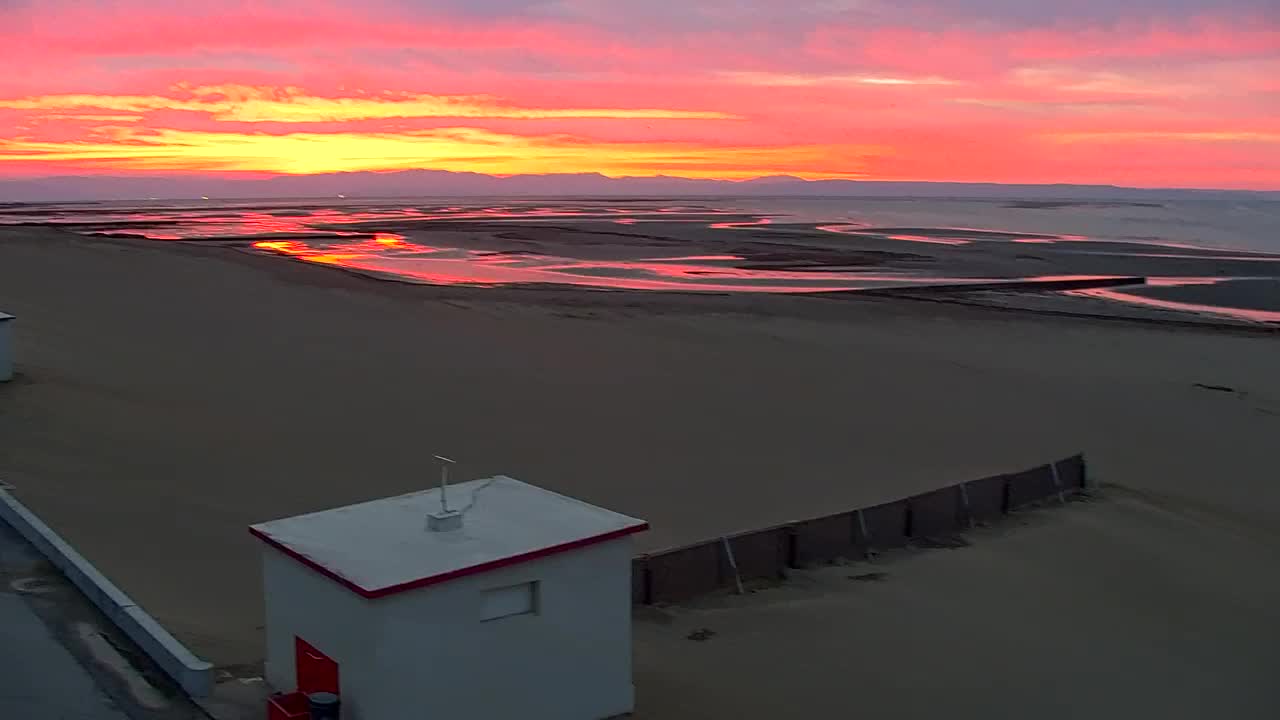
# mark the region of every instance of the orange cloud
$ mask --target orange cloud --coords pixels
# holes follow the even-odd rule
[[[0,109],[21,110],[53,115],[83,116],[85,110],[143,113],[164,110],[175,110],[205,113],[218,121],[301,123],[380,119],[455,118],[553,119],[557,118],[714,120],[739,119],[733,115],[721,112],[646,108],[536,108],[515,106],[488,95],[451,96],[416,93],[392,93],[338,97],[314,96],[297,87],[278,88],[237,85],[192,87],[176,86],[172,95],[102,95],[80,94],[49,95],[6,100],[0,99]]]
[[[562,172],[597,172],[613,176],[671,174],[687,177],[740,179],[778,172],[811,178],[858,177],[865,157],[886,151],[880,147],[844,144],[804,144],[761,146],[712,146],[689,143],[597,142],[575,137],[503,134],[475,128],[455,127],[397,133],[302,132],[279,135],[161,129],[152,131],[130,127],[100,128],[100,139],[61,142],[23,139],[0,140],[0,163],[37,161],[66,167],[139,171],[309,173],[426,168],[487,173],[497,175]]]

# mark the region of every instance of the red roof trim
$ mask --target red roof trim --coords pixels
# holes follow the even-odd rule
[[[290,557],[340,584],[358,594],[367,597],[371,597],[368,591],[353,582],[300,553],[285,546],[254,527],[250,527],[248,532]]]
[[[373,599],[444,582],[454,579],[535,560],[570,550],[576,549],[619,538],[649,529],[648,522],[642,523],[617,530],[483,563],[372,590],[363,587],[312,559],[284,545],[256,528],[248,528],[251,534],[292,558],[363,597]]]

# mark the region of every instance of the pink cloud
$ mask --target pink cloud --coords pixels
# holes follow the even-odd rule
[[[171,88],[222,85],[302,88],[320,109],[339,101],[408,93],[435,96],[493,96],[509,107],[559,109],[667,108],[733,115],[737,120],[510,113],[468,118],[468,127],[512,137],[571,136],[586,144],[678,143],[689,148],[876,145],[880,149],[868,170],[884,177],[1037,181],[1137,178],[1160,184],[1261,181],[1280,186],[1280,171],[1248,165],[1249,158],[1268,158],[1275,146],[1256,139],[1276,133],[1280,107],[1280,26],[1274,18],[1219,15],[1190,19],[1158,17],[1006,24],[881,8],[890,22],[859,11],[694,0],[687,13],[593,2],[457,4],[449,13],[386,0],[367,5],[266,1],[209,8],[144,2],[68,3],[50,0],[12,11],[0,28],[0,101],[64,94],[178,97]],[[301,130],[315,136],[411,133],[450,127],[449,118],[374,112],[287,117],[279,108],[253,116],[231,107],[218,114],[174,103],[145,108],[70,108],[58,113],[0,109],[0,140],[88,141],[122,123],[141,131],[286,136]],[[1046,138],[1056,132],[1091,137],[1066,152]],[[25,158],[0,163],[0,175],[41,166]],[[1131,163],[1125,148],[1141,154],[1142,163]],[[134,112],[141,120],[109,117]]]
[[[857,28],[840,27],[816,29],[806,40],[805,50],[811,55],[844,65],[927,72],[938,72],[965,77],[983,77],[1025,64],[1052,61],[1077,61],[1089,63],[1102,59],[1119,60],[1159,59],[1163,62],[1273,56],[1280,52],[1280,24],[1262,17],[1257,23],[1228,24],[1211,18],[1173,24],[1156,22],[1087,28],[1035,28],[1019,30],[957,28],[933,31],[907,27]]]

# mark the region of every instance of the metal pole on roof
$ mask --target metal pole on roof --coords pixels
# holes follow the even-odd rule
[[[456,461],[440,455],[433,456],[441,462],[440,490],[441,498],[441,510],[445,513],[449,512],[447,500],[448,469],[450,464],[454,464]]]

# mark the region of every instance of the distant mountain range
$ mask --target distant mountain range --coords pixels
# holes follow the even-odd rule
[[[1220,196],[1280,200],[1280,192],[1179,189],[1147,189],[1100,185],[858,181],[854,180],[807,180],[789,176],[773,176],[741,181],[705,180],[662,176],[610,178],[596,173],[501,176],[425,169],[389,172],[359,172],[249,179],[244,178],[176,175],[125,176],[64,176],[0,181],[0,202],[75,201],[214,198],[225,199],[360,197],[472,197],[497,196],[560,197],[782,196],[787,197],[904,197],[1093,200],[1154,200]]]

